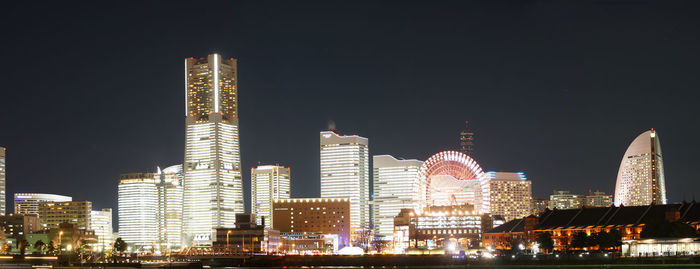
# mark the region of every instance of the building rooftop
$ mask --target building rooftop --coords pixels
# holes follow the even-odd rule
[[[694,201],[678,204],[636,206],[604,207],[586,208],[562,210],[547,210],[539,217],[539,222],[538,229],[553,229],[565,227],[576,227],[597,226],[641,224],[660,219],[664,219],[666,212],[672,212],[679,211],[681,221],[696,222],[700,221],[700,204]],[[486,232],[488,233],[521,232],[524,230],[524,223],[523,219],[515,219]]]

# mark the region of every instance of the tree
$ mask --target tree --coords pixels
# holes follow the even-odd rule
[[[552,240],[551,233],[547,232],[539,234],[536,240],[537,243],[539,248],[545,250],[545,252],[549,252],[549,251],[553,250],[554,245],[554,241]]]
[[[581,249],[587,247],[592,246],[593,241],[589,237],[586,232],[581,231],[574,234],[571,244],[571,247]]]
[[[601,231],[601,232],[595,234],[593,241],[594,245],[598,245],[599,249],[603,250],[619,246],[621,245],[621,236],[619,231],[615,230],[611,230],[610,232]]]
[[[41,254],[43,254],[43,251],[46,246],[46,244],[41,240],[39,240],[34,243],[34,249],[40,253]]]
[[[8,254],[11,253],[12,249],[12,246],[10,242],[5,242],[7,243],[2,244],[2,246],[0,246],[1,252],[4,253]]]
[[[17,240],[16,243],[17,248],[22,256],[25,255],[26,250],[29,244],[26,239],[22,238],[21,238]]]
[[[122,253],[127,250],[128,246],[128,244],[124,241],[123,241],[121,237],[120,237],[115,240],[113,247],[114,250],[120,253]]]
[[[48,245],[47,246],[47,253],[55,254],[56,248],[55,243],[53,241],[49,241]]]

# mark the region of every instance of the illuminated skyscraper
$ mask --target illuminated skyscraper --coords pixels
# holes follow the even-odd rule
[[[614,200],[615,206],[636,206],[654,204],[666,204],[666,195],[662,153],[658,133],[652,129],[638,136],[630,145],[627,149],[623,157],[619,168],[616,185]]]
[[[465,128],[464,130],[460,132],[460,142],[459,140],[460,147],[460,151],[470,157],[474,158],[473,154],[474,152],[474,135],[473,131],[470,130],[468,125],[468,121],[466,121],[465,124]]]
[[[182,182],[183,176],[182,165],[175,165],[166,168],[161,171],[160,167],[154,175],[157,183],[158,212],[157,216],[158,234],[158,240],[162,252],[168,247],[172,250],[176,250],[180,249],[182,242],[182,203],[183,193]]]
[[[394,219],[400,212],[403,208],[418,209],[422,208],[425,203],[425,191],[426,186],[425,177],[421,177],[420,170],[423,162],[418,160],[398,160],[392,156],[388,155],[373,155],[373,172],[374,200],[373,217],[375,232],[375,237],[380,237],[386,240],[391,240],[393,235],[394,227]]]
[[[530,215],[531,211],[531,199],[532,201],[531,181],[527,180],[524,173],[520,172],[488,172],[484,175],[487,181],[487,192],[489,197],[490,207],[490,213],[493,215],[499,215],[503,217],[506,222],[515,219],[524,217]]]
[[[276,165],[263,165],[255,168],[251,168],[251,193],[252,213],[256,215],[257,223],[262,224],[262,218],[265,217],[265,228],[272,228],[272,204],[275,199],[285,199],[290,198],[290,168]]]
[[[157,223],[158,200],[157,193],[157,182],[152,173],[130,173],[120,175],[120,180],[118,188],[118,217],[119,235],[124,241],[133,246],[137,251],[144,250],[151,250],[157,243],[159,233]]]
[[[113,232],[112,219],[112,208],[104,208],[101,210],[95,210],[91,211],[91,227],[94,231],[98,239],[98,250],[111,250],[113,241],[112,236]]]
[[[198,59],[192,58],[185,59],[185,94],[186,138],[184,163],[183,232],[185,236],[185,244],[189,246],[202,247],[211,246],[216,228],[223,227],[234,227],[235,214],[244,212],[239,135],[237,80],[237,62],[234,58],[224,59],[218,54],[212,54],[207,57]]]
[[[350,198],[350,214],[351,218],[350,225],[354,233],[360,229],[369,229],[370,216],[369,199],[369,168],[368,139],[355,135],[344,136],[331,131],[322,131],[320,134],[320,150],[321,198]]]
[[[6,148],[0,146],[0,216],[4,216],[6,213]]]

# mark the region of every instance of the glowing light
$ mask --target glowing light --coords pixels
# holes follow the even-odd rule
[[[218,53],[213,55],[214,59],[214,91],[215,97],[214,95],[215,107],[215,112],[219,113],[219,61],[219,57]]]
[[[185,79],[184,83],[185,89],[185,116],[188,116],[188,71],[187,66],[188,68],[187,59],[185,59],[185,63],[184,67],[185,71]]]

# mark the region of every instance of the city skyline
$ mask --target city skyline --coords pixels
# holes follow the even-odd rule
[[[334,120],[341,133],[359,135],[373,140],[369,156],[387,154],[408,159],[426,160],[434,152],[457,149],[459,134],[465,120],[469,120],[471,130],[479,135],[474,142],[479,162],[486,171],[524,171],[532,183],[534,197],[546,197],[554,189],[566,189],[578,193],[594,188],[613,193],[619,162],[626,147],[636,134],[654,127],[664,134],[668,202],[694,199],[700,189],[692,169],[698,158],[686,150],[699,147],[690,134],[696,133],[698,110],[691,105],[688,93],[680,90],[697,88],[696,81],[674,75],[682,69],[663,71],[656,68],[638,67],[633,74],[623,73],[621,78],[609,79],[606,74],[637,65],[632,55],[641,57],[642,53],[636,50],[609,60],[593,57],[591,66],[555,61],[547,57],[566,55],[565,51],[543,52],[535,47],[548,43],[536,37],[526,43],[527,50],[551,63],[533,67],[551,75],[543,76],[508,66],[529,66],[535,59],[515,59],[494,58],[497,50],[483,50],[484,58],[450,46],[445,53],[435,52],[437,47],[422,43],[409,47],[397,46],[398,42],[414,34],[398,34],[384,44],[410,51],[428,46],[434,53],[427,57],[403,58],[408,52],[380,55],[389,49],[380,45],[377,51],[364,47],[348,48],[340,43],[344,40],[332,33],[328,39],[313,39],[309,34],[286,43],[293,48],[306,39],[321,41],[322,45],[303,50],[296,56],[280,56],[293,50],[246,30],[241,37],[257,37],[271,48],[254,49],[254,42],[213,38],[201,44],[186,43],[179,47],[171,47],[147,37],[137,36],[151,44],[146,52],[136,52],[127,48],[114,50],[98,38],[97,49],[54,51],[39,44],[18,48],[33,38],[16,33],[17,44],[2,46],[25,53],[37,47],[50,66],[57,58],[114,53],[116,69],[108,69],[87,59],[78,60],[77,64],[98,68],[80,70],[90,86],[77,86],[75,100],[52,94],[54,86],[64,93],[78,76],[59,68],[47,75],[57,83],[38,82],[36,92],[49,94],[51,101],[38,100],[29,116],[48,120],[44,125],[34,125],[10,117],[10,111],[24,111],[23,102],[5,102],[0,115],[0,144],[8,149],[8,195],[21,192],[57,193],[95,202],[95,208],[117,208],[116,193],[118,174],[134,171],[150,171],[157,165],[182,164],[184,129],[182,121],[182,58],[216,53],[241,59],[241,115],[242,167],[250,167],[257,163],[283,163],[295,170],[295,179],[292,183],[292,197],[320,197],[320,183],[316,134],[324,129],[327,120]],[[23,72],[11,71],[15,75],[2,93],[8,99],[29,100]],[[660,103],[653,113],[642,109],[632,117],[616,115],[639,103]],[[653,98],[635,92],[650,92],[653,88],[669,88],[677,94]],[[246,212],[250,207],[250,176],[242,173]],[[470,28],[488,44],[503,44],[489,32]],[[652,62],[686,62],[675,52],[667,51],[664,60],[653,58]],[[91,81],[113,72],[120,75],[109,86]],[[362,71],[366,66],[350,56],[364,55],[360,57],[382,67]],[[635,41],[655,40],[661,33],[653,32],[652,37],[628,32]],[[63,119],[90,110],[85,121],[69,122]],[[477,57],[473,64],[458,65],[447,56],[465,59]],[[571,74],[599,68],[604,71],[593,72],[591,80]],[[504,26],[490,20],[490,29],[515,30],[518,26]],[[552,41],[564,43],[571,36],[559,31]],[[126,68],[149,58],[149,69]],[[684,47],[676,43],[658,41],[657,45],[669,49]],[[622,18],[635,19],[648,11],[639,6],[635,13]],[[676,34],[691,38],[698,38],[681,26]],[[572,15],[577,19],[597,8],[588,7]],[[484,92],[506,92],[520,98],[498,99],[501,95]],[[426,76],[414,85],[402,82],[418,75]],[[604,34],[604,38],[620,46],[631,45]],[[98,126],[94,117],[103,117],[112,124]],[[469,21],[449,12],[447,16],[467,25]],[[421,92],[414,88],[430,89],[428,96],[410,97]],[[424,22],[431,29],[450,24]],[[469,40],[455,37],[456,44],[473,44]],[[535,29],[541,26],[525,18],[519,18]],[[552,66],[569,67],[571,72],[552,70]],[[112,25],[123,38],[133,36]],[[33,24],[25,28],[29,33],[40,32]],[[339,67],[334,60],[350,62],[348,67]],[[455,82],[465,76],[469,78],[466,86]],[[429,66],[437,66],[436,71],[417,72]],[[143,106],[131,106],[136,98],[145,102]],[[600,25],[592,25],[605,34],[612,34]],[[685,72],[692,73],[696,67],[683,65]],[[490,104],[502,112],[486,112]],[[336,9],[341,18],[355,18]],[[343,83],[357,76],[363,82]],[[372,31],[361,37],[369,38],[381,32]],[[579,86],[553,76],[565,76]],[[566,174],[570,170],[583,171],[581,175]],[[368,23],[379,25],[376,14]],[[79,29],[84,33],[101,34],[89,29]],[[408,88],[410,95],[395,97]],[[59,47],[76,41],[58,41]],[[580,50],[589,53],[596,52],[579,45]],[[448,12],[435,6],[428,11]],[[281,52],[266,56],[268,52],[281,48]],[[605,21],[619,22],[616,18],[604,17]],[[22,15],[23,6],[12,7]],[[530,97],[530,89],[542,87]],[[339,96],[347,98],[348,102],[337,102]],[[246,5],[255,13],[263,10]],[[322,28],[313,28],[313,33],[324,32]],[[566,21],[580,28],[574,19]],[[482,10],[489,11],[493,7],[481,6]],[[294,187],[296,180],[305,188]],[[290,67],[289,62],[304,64]],[[475,69],[486,64],[485,71]],[[681,16],[676,23],[689,19]],[[476,78],[486,73],[487,79]],[[175,36],[166,31],[165,37]],[[300,23],[311,23],[313,18]]]

